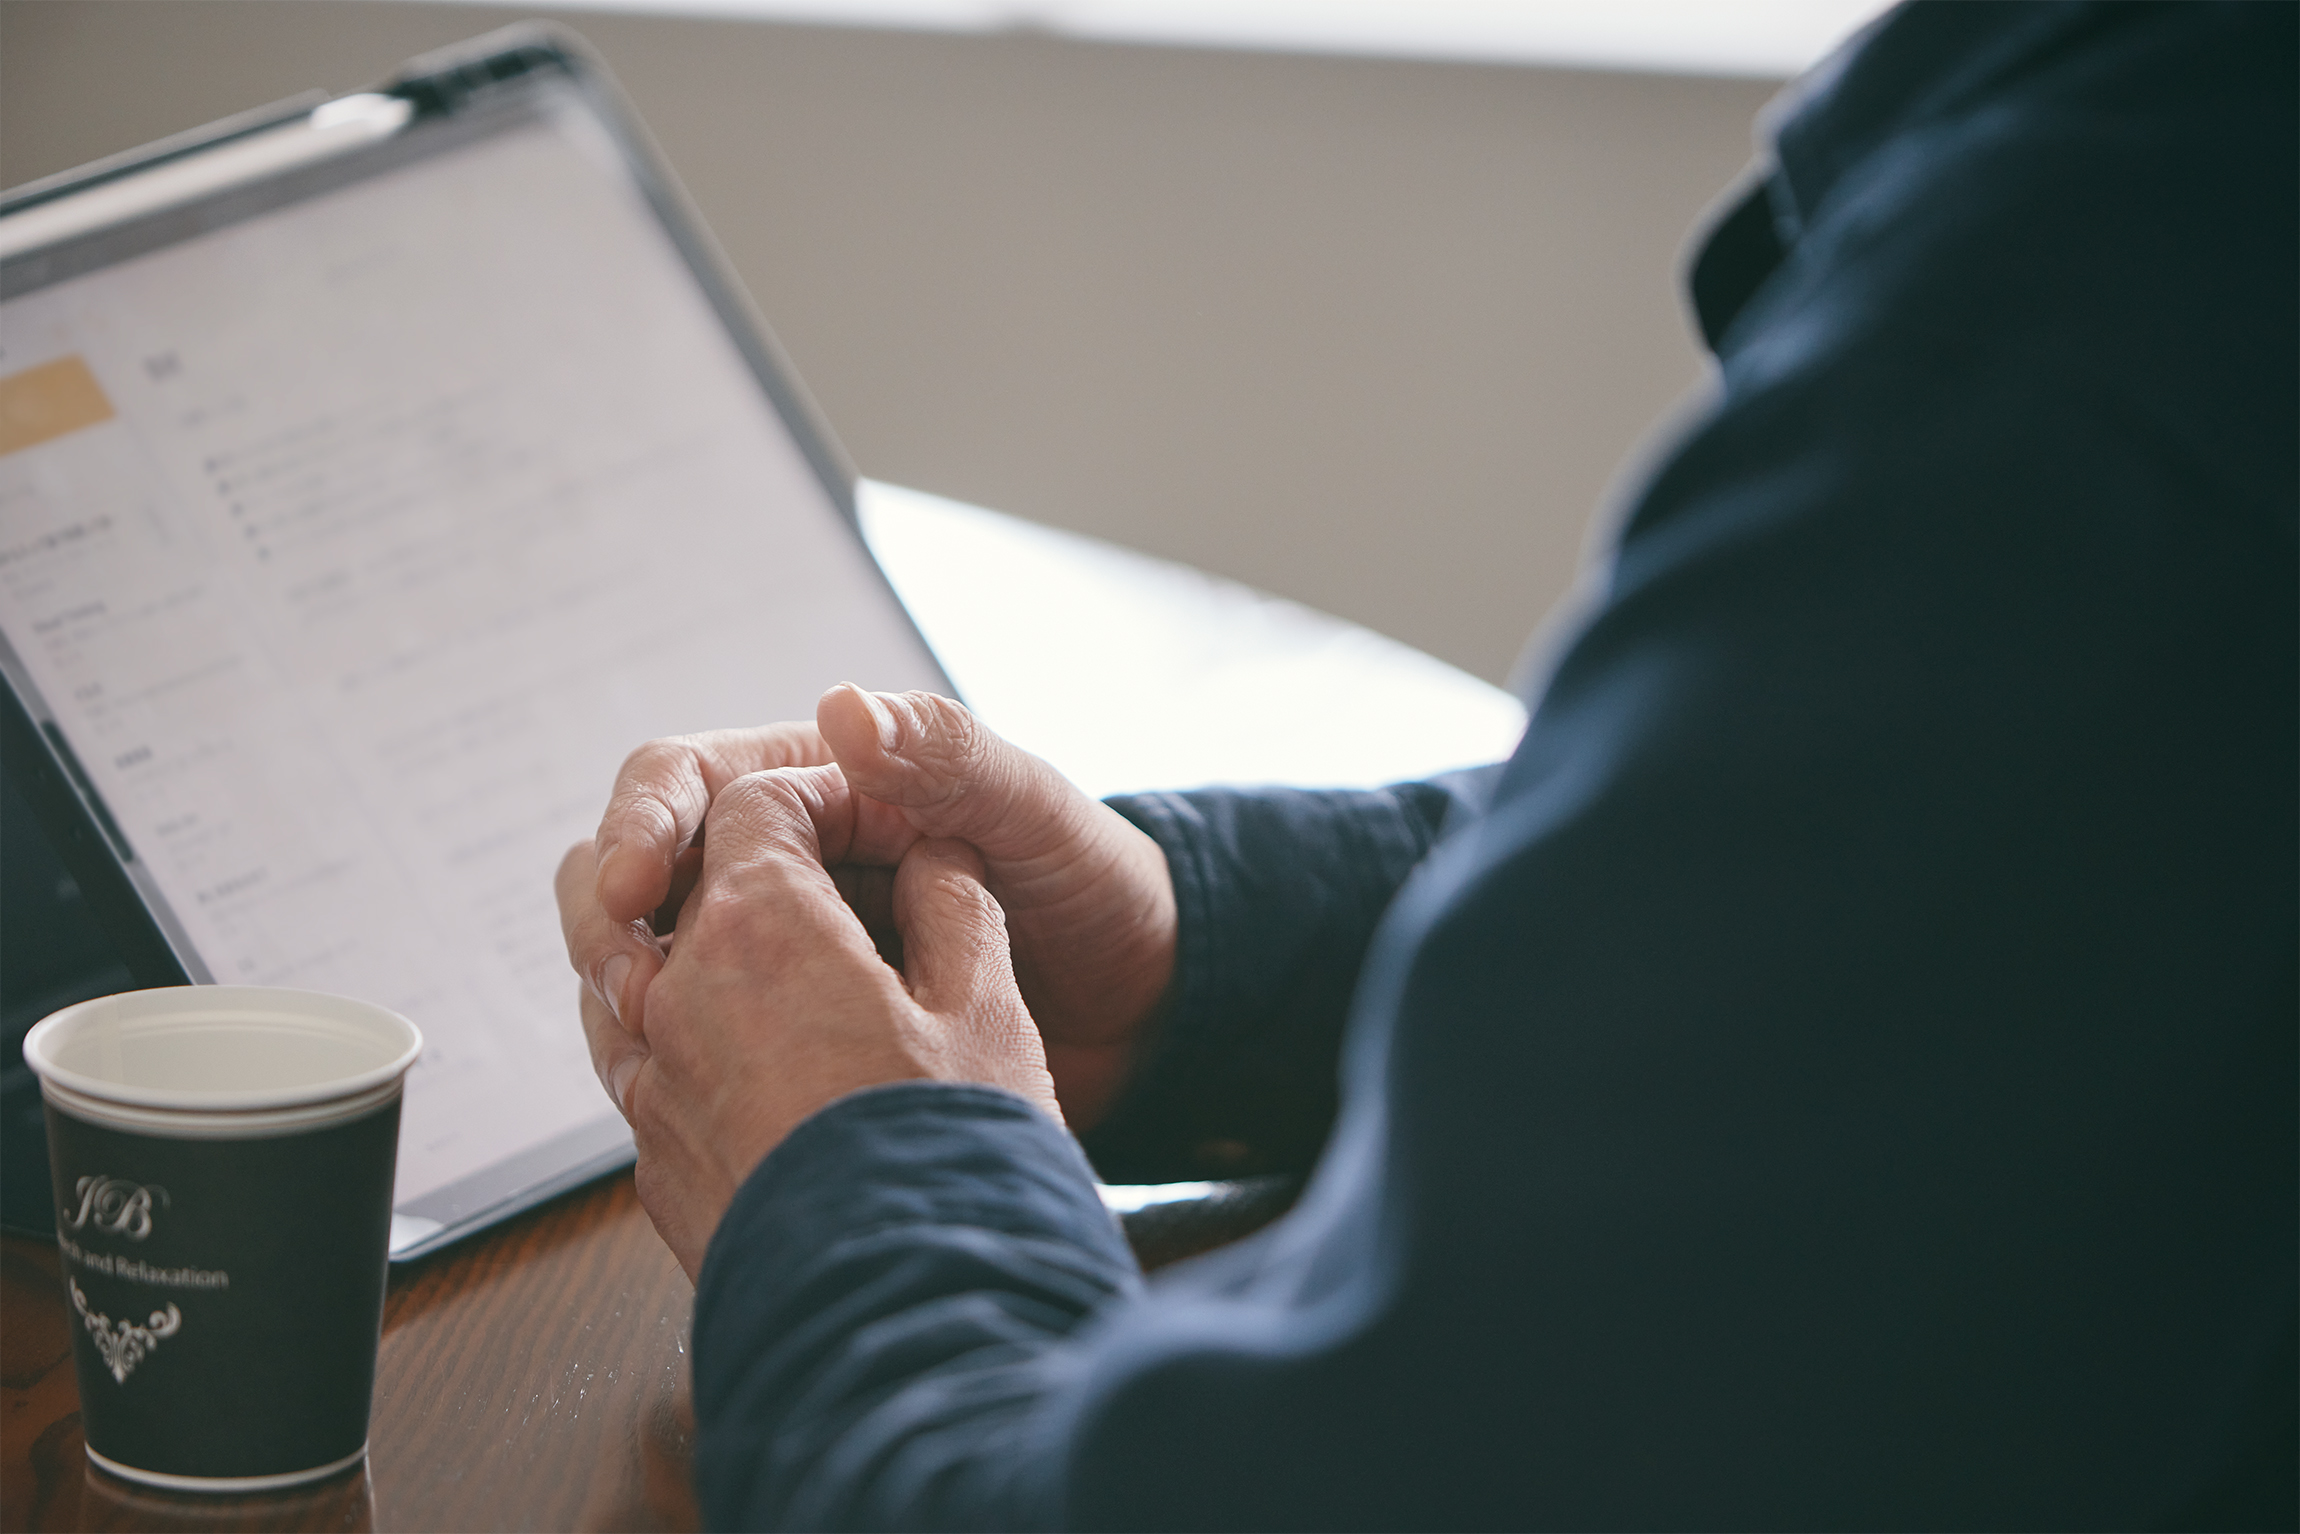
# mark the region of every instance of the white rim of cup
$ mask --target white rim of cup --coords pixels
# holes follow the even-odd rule
[[[44,1097],[77,1116],[134,1130],[223,1135],[297,1130],[351,1118],[387,1103],[401,1091],[404,1075],[422,1050],[421,1032],[405,1018],[381,1006],[331,994],[270,987],[199,985],[125,992],[78,1003],[42,1019],[25,1036],[22,1055],[41,1080]],[[284,1019],[319,1017],[359,1025],[378,1025],[400,1036],[402,1048],[385,1063],[354,1074],[308,1085],[255,1091],[221,1092],[118,1084],[64,1068],[48,1056],[86,1025],[119,1014],[192,1019],[272,1015]]]

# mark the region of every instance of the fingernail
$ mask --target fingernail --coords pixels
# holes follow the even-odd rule
[[[882,748],[891,754],[895,753],[899,742],[899,732],[895,719],[883,700],[870,691],[858,687],[854,689],[864,702],[873,719]]]
[[[599,841],[595,846],[595,885],[603,885],[606,871],[618,850],[619,842],[611,839]]]
[[[631,1085],[643,1061],[640,1056],[627,1056],[616,1064],[611,1071],[609,1085],[612,1096],[621,1112],[628,1118],[629,1110],[629,1097]]]
[[[602,966],[600,976],[602,999],[620,1023],[622,1019],[622,987],[632,967],[632,961],[628,955],[614,954]]]

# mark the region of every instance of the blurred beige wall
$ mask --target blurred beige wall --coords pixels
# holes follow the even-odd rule
[[[561,14],[605,53],[863,471],[1183,559],[1351,617],[1496,681],[1574,573],[1584,529],[1624,461],[1702,374],[1676,281],[1685,236],[1748,158],[1751,118],[1774,87],[1755,82],[1072,43],[1033,35],[940,35],[578,12]],[[0,182],[12,185],[315,85],[341,92],[374,81],[408,56],[534,12],[377,0],[0,0]]]

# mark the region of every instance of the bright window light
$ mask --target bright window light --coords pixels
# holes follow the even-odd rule
[[[1407,57],[1696,74],[1785,78],[1805,70],[1887,7],[1886,0],[554,0],[556,8],[746,17],[822,24],[948,31],[1031,31],[1098,40],[1310,53]]]

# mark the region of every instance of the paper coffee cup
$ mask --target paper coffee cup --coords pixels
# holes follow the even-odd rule
[[[409,1021],[378,1006],[322,994],[259,987],[197,986],[125,993],[81,1003],[45,1018],[25,1037],[24,1058],[41,1079],[64,1277],[88,1455],[101,1468],[134,1481],[181,1490],[241,1492],[293,1485],[343,1471],[364,1457],[381,1320],[401,1090],[422,1038]]]

